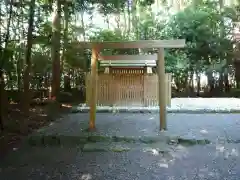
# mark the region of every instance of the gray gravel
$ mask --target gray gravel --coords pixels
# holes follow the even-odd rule
[[[231,141],[236,142],[240,142],[240,137],[239,133],[240,127],[240,114],[179,114],[169,113],[167,116],[167,123],[168,131],[165,133],[159,133],[159,118],[158,114],[151,113],[147,114],[135,113],[137,114],[127,113],[118,113],[114,114],[110,113],[101,113],[97,114],[96,123],[97,131],[95,134],[99,135],[133,137],[150,136],[154,137],[159,135],[174,136],[179,136],[186,139],[208,139],[212,141],[216,141],[216,139],[222,139]],[[37,135],[40,132],[45,135],[56,135],[73,136],[77,137],[85,135],[85,131],[88,127],[88,123],[89,115],[85,113],[80,113],[78,114],[72,114],[67,116],[48,127],[40,129]]]
[[[169,133],[173,133],[190,138],[200,136],[211,140],[212,143],[208,145],[197,145],[188,147],[180,145],[172,145],[163,153],[151,145],[136,144],[137,148],[132,148],[126,152],[83,152],[79,147],[33,147],[25,146],[11,153],[0,162],[0,180],[13,180],[20,179],[43,180],[47,179],[66,180],[115,180],[129,180],[127,179],[136,180],[158,180],[208,180],[239,180],[240,174],[240,159],[239,155],[240,151],[240,145],[238,141],[240,138],[239,132],[240,128],[240,115],[236,114],[168,114],[168,121]],[[97,126],[100,132],[107,131],[109,134],[130,136],[149,135],[149,136],[156,135],[158,131],[158,118],[156,114],[97,114]],[[76,114],[68,116],[49,127],[40,131],[48,134],[55,133],[61,133],[78,135],[81,134],[81,128],[84,129],[87,124],[88,114]]]
[[[240,145],[228,145],[228,149],[223,152],[218,151],[215,146],[209,145],[205,146],[196,146],[187,148],[179,147],[174,153],[166,154],[157,154],[149,151],[145,152],[139,150],[120,153],[100,152],[83,153],[75,149],[55,148],[34,148],[28,149],[23,152],[19,153],[20,157],[10,164],[8,161],[8,167],[1,168],[0,179],[6,180],[27,179],[37,180],[54,179],[72,180],[87,179],[91,179],[128,180],[133,179],[140,180],[175,179],[179,180],[186,179],[217,179],[221,180],[225,179],[232,180],[238,180],[240,175],[239,169],[240,167],[240,159],[237,153],[240,149]]]

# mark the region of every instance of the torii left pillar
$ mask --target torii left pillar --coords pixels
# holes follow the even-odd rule
[[[91,94],[90,101],[90,117],[89,126],[89,130],[93,130],[97,127],[95,127],[96,114],[96,110],[97,92],[97,64],[99,52],[99,48],[95,46],[92,48],[91,65],[91,77],[90,81],[91,87],[91,91],[90,96]]]
[[[167,126],[166,115],[167,114],[166,109],[166,82],[165,84],[166,78],[165,69],[164,52],[164,48],[159,48],[158,51],[158,67],[157,65],[158,73],[158,91],[159,105],[159,109],[160,127],[160,131],[165,130],[167,130]]]

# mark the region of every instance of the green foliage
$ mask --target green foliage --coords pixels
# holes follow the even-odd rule
[[[164,27],[163,24],[157,21],[155,15],[152,13],[147,12],[145,13],[144,13],[140,16],[138,25],[139,33],[139,39],[143,40],[160,39],[161,39],[161,31],[163,28]]]
[[[187,69],[189,69],[189,60],[187,56],[184,52],[180,51],[174,51],[170,53],[168,51],[166,54],[166,72],[177,73],[184,71]]]
[[[94,32],[94,36],[93,34],[90,38],[90,41],[102,42],[105,41],[123,41],[127,39],[121,34],[121,31],[116,31],[106,30],[102,30],[100,31]]]
[[[124,10],[126,0],[101,0],[99,4],[99,1],[95,1],[93,0],[93,4],[94,3],[98,4],[99,12],[100,12],[106,15],[107,14],[113,13],[117,13],[123,11],[123,8]]]
[[[178,38],[182,39],[186,39],[187,44],[187,48],[184,50],[186,54],[189,61],[190,68],[202,71],[207,66],[211,66],[220,60],[219,59],[223,61],[225,58],[231,59],[231,53],[233,50],[233,44],[232,40],[228,36],[234,26],[227,24],[221,24],[224,16],[214,9],[210,9],[212,6],[211,2],[210,4],[204,4],[197,9],[190,7],[178,13],[171,18],[163,32],[165,37]],[[225,33],[221,35],[220,30],[222,29]]]
[[[80,50],[73,43],[83,37],[85,40],[96,41],[117,41],[163,39],[186,39],[186,47],[182,49],[172,49],[166,50],[166,70],[177,77],[183,77],[190,72],[210,72],[214,71],[223,72],[234,63],[232,63],[234,52],[233,45],[235,42],[231,34],[234,27],[233,22],[239,21],[240,6],[224,7],[220,10],[219,1],[199,0],[193,0],[189,2],[190,5],[183,10],[174,15],[169,12],[164,12],[168,9],[161,8],[160,14],[155,14],[151,9],[150,5],[154,3],[154,0],[142,0],[134,1],[136,6],[128,8],[128,4],[133,5],[126,0],[77,0],[73,1],[62,1],[61,34],[61,51],[64,45],[64,40],[67,40],[68,44],[65,48],[65,55],[60,59],[64,60],[63,70],[67,72],[71,70],[81,70],[88,71],[90,67],[91,54],[90,50]],[[4,50],[4,41],[6,37],[6,23],[2,23],[2,19],[7,19],[11,4],[3,3],[0,14],[0,46],[2,49],[0,52],[0,64],[4,65],[4,69],[12,74],[18,73],[18,79],[21,79],[24,64],[26,40],[26,25],[28,18],[29,4],[20,1],[13,4],[13,14],[9,30],[10,34],[8,45]],[[52,11],[52,0],[36,0],[36,14],[33,34],[34,38],[33,42],[32,65],[33,75],[40,74],[43,76],[52,71],[51,50],[52,23],[50,18]],[[98,18],[95,14],[96,10],[113,21],[113,17],[121,14],[120,27],[125,27],[113,30],[107,29],[97,29],[93,23],[92,18]],[[139,54],[139,49],[105,49],[101,52],[105,54]],[[63,36],[64,32],[64,23],[66,10],[67,10],[68,22],[67,37]],[[140,51],[144,53],[153,53],[157,51],[147,49]],[[86,15],[92,16],[86,20]],[[135,12],[137,7],[139,14]],[[130,23],[130,29],[127,27]],[[80,21],[84,18],[84,22]],[[167,3],[163,1],[160,3]]]
[[[154,4],[155,0],[139,0],[139,4],[144,7],[149,6],[153,4]]]
[[[85,71],[87,71],[89,70],[90,62],[90,51],[88,50],[78,49],[74,44],[70,44],[69,46],[68,44],[67,50],[65,56],[66,61],[67,65],[66,64],[67,68],[76,69],[81,69]]]
[[[11,61],[11,60],[13,56],[13,49],[7,48],[9,49],[6,49],[2,51],[0,51],[0,58],[1,56],[0,61],[1,68],[5,69],[6,71],[11,70],[13,69],[13,65]]]
[[[38,52],[35,52],[32,56],[32,62],[33,64],[32,68],[33,72],[38,73],[36,74],[40,74],[44,76],[47,72],[51,72],[51,68],[52,66],[50,58],[48,56]]]
[[[94,10],[93,6],[91,5],[94,4],[93,0],[76,0],[74,4],[73,2],[74,10],[76,10],[72,12],[74,13],[76,11],[90,12]]]
[[[94,35],[90,37],[90,41],[100,42],[111,41],[119,42],[124,41],[128,41],[127,37],[124,36],[121,31],[117,30],[113,31],[107,30],[101,30],[103,31],[98,31],[94,33]],[[106,55],[119,54],[136,54],[136,49],[130,50],[132,49],[105,49],[101,51]]]

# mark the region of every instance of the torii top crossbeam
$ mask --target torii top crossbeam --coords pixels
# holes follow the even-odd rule
[[[111,49],[109,48],[115,49],[128,48],[126,49],[141,48],[183,48],[185,45],[185,39],[180,39],[176,40],[145,40],[137,41],[119,42],[81,42],[77,43],[77,46],[80,48],[86,48],[91,49],[95,47],[102,48],[106,48]]]

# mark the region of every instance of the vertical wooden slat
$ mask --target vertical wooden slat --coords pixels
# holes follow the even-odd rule
[[[108,77],[106,82],[107,86],[107,93],[106,91],[107,95],[107,99],[108,97],[107,102],[108,107],[110,104],[110,90],[109,92],[110,88],[111,78],[110,80],[111,76],[108,75],[107,77]]]
[[[166,87],[167,91],[166,92],[167,96],[166,94],[167,100],[167,105],[170,106],[171,106],[171,84],[172,78],[171,74],[167,73],[169,74],[166,74]]]
[[[88,106],[88,91],[87,93],[88,89],[88,73],[86,73],[85,80],[85,94],[86,100],[85,98],[85,102]]]
[[[96,92],[96,104],[98,107],[99,103],[98,105],[99,101],[100,98],[101,100],[101,93],[100,95],[101,91],[100,87],[101,89],[100,84],[98,80],[98,76],[96,76],[96,89],[97,87]]]
[[[115,87],[113,83],[114,81],[114,75],[112,74],[110,74],[110,78],[111,77],[108,83],[110,83],[109,86],[109,105],[113,105],[114,103],[113,92],[115,92]]]
[[[143,74],[142,70],[136,71],[131,70],[127,71],[116,70],[116,74],[100,74],[97,76],[98,80],[97,89],[97,105],[109,106],[115,104],[123,106],[130,106],[134,104],[137,105],[150,107],[158,105],[159,96],[158,91],[158,77],[156,74],[150,75]],[[171,74],[165,74],[165,97],[166,103],[169,107],[171,104]],[[86,79],[86,104],[90,107],[91,89],[91,74],[87,74]],[[120,72],[125,73],[120,75]]]
[[[85,80],[85,84],[86,92],[85,90],[86,94],[86,102],[85,102],[88,107],[89,105],[89,88],[90,90],[89,83],[89,74],[87,73]]]

